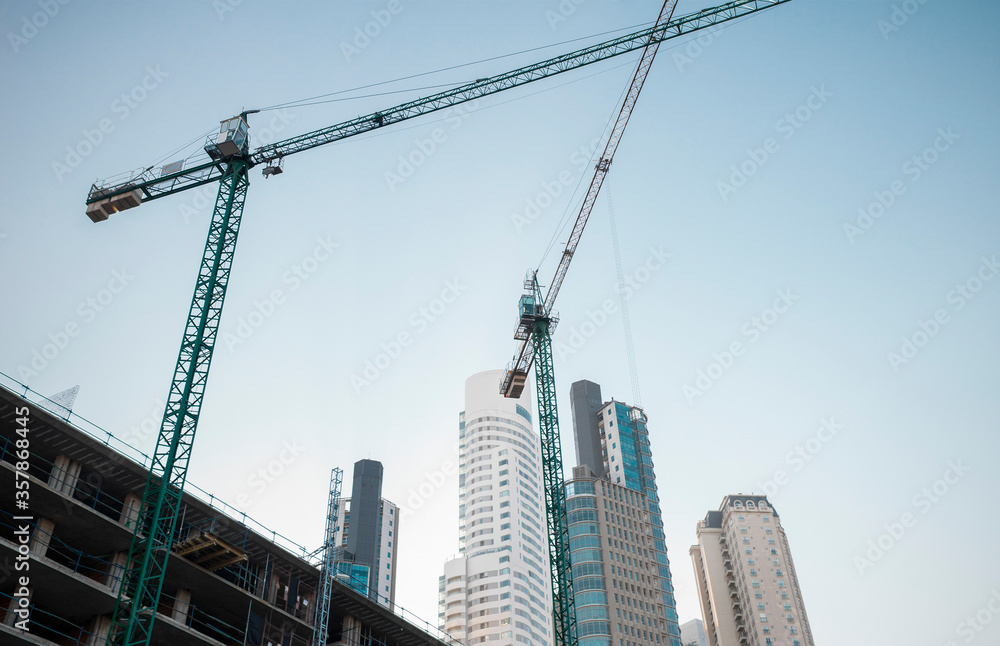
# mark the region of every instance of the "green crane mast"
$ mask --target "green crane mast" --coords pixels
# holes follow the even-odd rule
[[[468,83],[430,96],[251,150],[247,117],[253,110],[223,121],[219,132],[205,143],[206,158],[147,168],[92,185],[86,201],[88,217],[96,223],[144,203],[218,181],[219,189],[167,403],[147,481],[108,641],[116,646],[147,646],[150,642],[166,566],[173,541],[179,507],[207,380],[249,183],[249,169],[264,164],[264,176],[280,174],[284,157],[599,62],[776,6],[791,0],[737,0],[518,69]]]

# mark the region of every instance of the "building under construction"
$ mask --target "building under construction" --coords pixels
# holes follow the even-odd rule
[[[9,379],[0,389],[0,644],[97,646],[106,643],[149,468],[149,459],[108,433]],[[322,594],[320,558],[205,494],[204,499],[190,493],[190,483],[184,494],[150,643],[164,646],[209,645],[242,646],[313,646]],[[452,641],[432,628],[418,626],[338,579],[332,585],[326,643],[363,646],[441,646]],[[31,503],[27,510],[18,507],[19,475],[27,467]],[[24,438],[25,418],[31,448],[27,466],[19,458],[17,440]]]

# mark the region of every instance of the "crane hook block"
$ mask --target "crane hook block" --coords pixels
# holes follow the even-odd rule
[[[265,178],[283,173],[283,156],[269,161],[267,166],[262,170],[262,174]]]

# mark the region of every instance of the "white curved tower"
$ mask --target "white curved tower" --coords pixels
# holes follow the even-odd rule
[[[528,389],[517,399],[506,399],[498,392],[504,371],[494,370],[475,374],[466,380],[464,412],[460,415],[459,554],[445,563],[441,584],[439,616],[442,630],[469,646],[487,641],[506,645],[552,646],[551,598],[544,498],[538,436],[534,431]]]

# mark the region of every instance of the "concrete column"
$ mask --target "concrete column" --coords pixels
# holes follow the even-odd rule
[[[54,531],[55,522],[46,518],[41,518],[38,522],[36,527],[31,537],[30,546],[30,553],[35,556],[40,558],[45,556]]]
[[[357,646],[360,642],[361,626],[361,622],[353,616],[348,615],[343,617],[342,624],[342,633],[340,643],[350,646]]]
[[[14,587],[14,595],[9,601],[6,607],[6,612],[3,621],[3,625],[14,627],[17,623],[27,619],[27,613],[33,593],[33,588],[23,587],[16,583]],[[17,614],[20,609],[21,615]],[[22,594],[27,591],[27,594]]]
[[[130,530],[134,529],[134,523],[137,519],[139,515],[141,506],[141,499],[137,496],[133,494],[128,494],[125,499],[119,521],[123,525]]]
[[[268,582],[267,597],[267,601],[272,604],[275,603],[277,597],[277,593],[280,583],[279,577],[277,573],[272,573]]]
[[[185,625],[187,625],[188,617],[191,605],[191,590],[179,589],[175,595],[171,617],[173,620]]]
[[[55,460],[49,479],[48,484],[59,492],[71,496],[77,484],[82,466],[79,462],[72,460],[64,455],[59,455]]]
[[[304,597],[303,604],[306,609],[305,616],[301,618],[308,623],[312,624],[316,613],[316,604],[317,592],[314,591]]]
[[[105,646],[110,630],[112,621],[110,617],[106,615],[101,615],[95,617],[90,623],[89,632],[91,633],[86,641],[85,646]]]
[[[115,552],[112,557],[103,583],[108,586],[113,594],[117,594],[118,592],[127,566],[128,556],[126,552]]]

